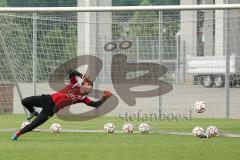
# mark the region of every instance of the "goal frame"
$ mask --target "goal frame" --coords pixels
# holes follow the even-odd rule
[[[240,9],[240,4],[206,4],[204,5],[169,5],[159,6],[161,5],[155,6],[118,6],[98,7],[0,7],[0,13],[12,13],[23,12],[27,13],[58,12],[109,12],[130,11],[171,11],[194,10],[225,10],[236,9]],[[226,117],[229,118],[229,101],[230,93],[229,86],[225,86],[225,98],[228,100],[225,105],[226,107]],[[225,76],[226,81],[230,81],[228,76],[230,71],[229,70],[229,65],[230,65],[228,60],[230,55],[228,55],[226,61],[226,78]]]
[[[236,9],[240,9],[240,4],[207,4],[205,5],[169,5],[159,6],[161,5],[155,6],[119,6],[99,7],[0,7],[0,12],[109,12],[128,11],[154,11],[152,10],[162,11],[169,10],[167,11],[176,10],[217,10]]]

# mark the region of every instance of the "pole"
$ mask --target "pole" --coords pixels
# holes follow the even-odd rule
[[[100,41],[101,43],[99,35],[100,34],[100,30],[99,26],[100,28],[99,22],[100,22],[99,18],[99,14],[98,12],[95,13],[96,15],[95,14],[96,18],[96,34],[95,32],[96,36],[96,48],[95,55],[98,57],[100,57]],[[95,78],[95,89],[98,90],[99,88],[99,81],[101,81],[101,79],[100,77],[98,82]],[[99,7],[100,5],[99,0],[96,0],[96,6]],[[96,116],[100,114],[98,110],[95,110],[95,114]],[[99,97],[100,97],[99,93],[97,92],[96,91],[96,96]],[[95,69],[97,69],[96,66]],[[104,72],[103,74],[105,74]],[[105,77],[104,75],[103,77]]]
[[[37,14],[35,11],[33,14],[33,35],[32,39],[33,37],[32,46],[33,50],[32,55],[33,65],[32,63],[33,67],[33,78],[32,76],[33,84],[33,95],[36,95],[37,93],[37,81],[36,83],[37,79],[36,76],[37,67],[36,62],[37,64]]]
[[[177,53],[176,57],[177,61],[176,62],[176,81],[178,85],[180,81],[179,75],[180,77],[179,70],[180,65],[179,67],[180,63],[180,58],[179,43],[179,32],[178,32],[175,37],[176,45],[176,55]]]
[[[225,38],[224,45],[224,50],[226,58],[226,68],[225,73],[226,71],[225,76],[225,110],[226,110],[225,114],[226,114],[225,116],[228,120],[230,117],[230,76],[229,78],[230,74],[230,55],[228,51],[228,11],[226,10],[224,11],[225,17],[225,21],[224,26],[225,24],[224,35],[224,40]],[[225,4],[228,4],[228,0],[225,0]]]
[[[161,36],[162,32],[162,14],[160,10],[159,13],[159,52],[158,57],[160,65],[162,62],[162,40]],[[159,94],[160,92],[159,101],[159,109],[158,107],[159,116],[161,114],[163,109],[162,102],[161,85],[160,87],[159,85]]]

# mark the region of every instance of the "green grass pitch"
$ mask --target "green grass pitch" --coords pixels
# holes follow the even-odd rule
[[[13,133],[13,132],[3,131],[3,129],[19,128],[21,123],[24,119],[24,115],[0,115],[0,145],[0,160],[9,160],[13,159],[22,160],[30,159],[33,160],[38,159],[51,160],[55,159],[60,160],[74,159],[78,160],[82,159],[93,160],[98,159],[111,160],[134,159],[138,160],[147,159],[151,160],[155,159],[164,160],[210,160],[215,159],[220,160],[233,159],[231,160],[239,159],[240,138],[234,138],[221,136],[208,139],[202,139],[191,136],[159,134],[157,131],[166,131],[187,132],[191,133],[193,127],[200,125],[205,128],[211,125],[217,126],[221,131],[221,133],[229,133],[240,134],[240,120],[210,119],[199,119],[176,121],[147,121],[152,127],[152,129],[156,132],[144,135],[138,133],[134,134],[127,134],[117,133],[113,134],[97,133],[74,133],[66,132],[55,134],[48,132],[32,132],[22,136],[17,142],[12,142],[10,139]],[[70,122],[62,121],[55,117],[39,128],[44,129],[49,129],[50,124],[54,122],[61,124],[63,129],[99,130],[102,130],[104,124],[108,122],[114,122],[118,130],[120,130],[124,122],[120,118],[104,117],[88,121],[76,122]],[[140,122],[134,121],[133,123],[136,130]]]

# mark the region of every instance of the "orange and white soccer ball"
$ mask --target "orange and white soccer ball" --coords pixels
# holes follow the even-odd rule
[[[206,131],[207,133],[210,137],[214,137],[217,136],[219,131],[218,131],[217,127],[213,126],[209,126]]]
[[[104,132],[107,133],[114,133],[115,127],[116,126],[112,123],[110,122],[104,125]]]
[[[205,133],[203,128],[199,126],[198,126],[194,128],[193,127],[192,134],[197,137],[202,137],[200,136],[204,135],[204,133]]]
[[[149,133],[150,129],[150,126],[146,123],[141,123],[138,128],[138,131],[139,129],[140,133],[145,133],[143,134],[148,133]]]
[[[203,101],[196,101],[194,105],[194,110],[198,113],[203,113],[206,109],[206,103]]]
[[[53,123],[50,127],[50,131],[53,133],[60,133],[62,128],[60,124],[56,123]]]
[[[132,133],[134,129],[133,125],[130,123],[125,123],[123,126],[122,131],[123,129],[123,133]]]

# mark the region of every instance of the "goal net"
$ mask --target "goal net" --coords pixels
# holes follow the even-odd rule
[[[231,112],[231,117],[239,117],[240,113],[238,98],[239,90],[231,90],[231,97],[226,97],[224,83],[226,71],[226,55],[230,55],[230,80],[236,80],[234,87],[237,87],[237,55],[240,49],[240,19],[239,10],[163,10],[154,10],[145,11],[118,11],[106,12],[102,11],[94,12],[10,12],[0,12],[0,112],[24,113],[21,103],[21,99],[28,96],[53,93],[59,88],[53,85],[55,81],[61,81],[67,84],[67,69],[72,68],[77,69],[83,73],[90,74],[94,81],[94,88],[97,90],[110,89],[118,99],[117,107],[109,111],[109,115],[119,116],[125,113],[147,115],[161,113],[174,116],[180,114],[181,118],[193,116],[198,117],[225,117],[226,110],[225,101],[230,102]],[[198,100],[206,101],[208,108],[205,114],[196,114],[193,109],[193,103]],[[214,82],[216,76],[220,77],[219,82],[223,81],[222,85],[216,87]],[[207,88],[203,86],[203,82],[211,84]]]

